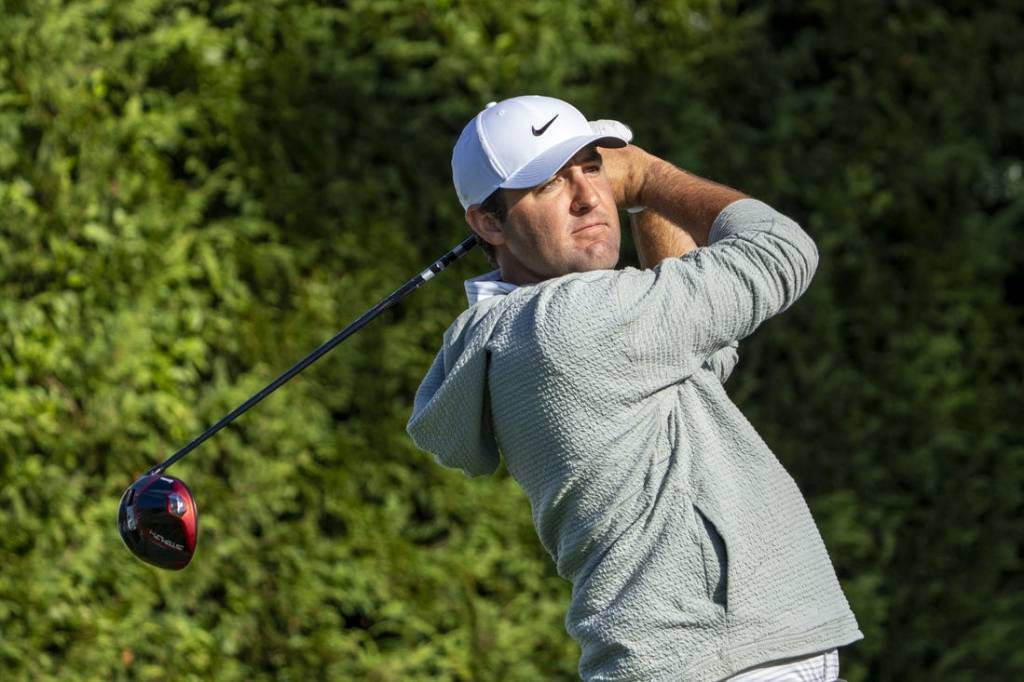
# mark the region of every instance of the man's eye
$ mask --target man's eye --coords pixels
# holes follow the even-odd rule
[[[551,189],[555,186],[559,179],[558,177],[555,177],[540,186],[539,191],[543,192]]]
[[[600,164],[593,164],[585,167],[585,172],[593,174],[594,173],[599,173],[602,168]]]

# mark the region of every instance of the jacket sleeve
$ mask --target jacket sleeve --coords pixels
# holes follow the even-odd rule
[[[488,385],[489,353],[486,348],[487,334],[469,334],[476,311],[468,311],[446,331],[444,347],[437,355],[416,393],[412,415],[407,425],[407,432],[418,447],[433,454],[436,460],[444,466],[463,470],[469,476],[491,475],[499,466],[500,454],[491,423]]]
[[[713,371],[723,385],[731,375],[738,361],[738,342],[735,341],[713,353],[703,364],[703,368]]]
[[[612,293],[624,328],[629,330],[625,343],[633,361],[655,382],[681,381],[703,366],[721,350],[751,334],[764,321],[788,308],[807,288],[817,267],[818,255],[814,242],[794,221],[755,199],[742,199],[727,206],[716,219],[710,233],[709,244],[675,259],[668,259],[652,270],[622,270]],[[716,370],[721,378],[728,375],[736,361],[719,356]]]

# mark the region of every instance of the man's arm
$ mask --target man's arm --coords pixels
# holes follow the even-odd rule
[[[653,268],[667,258],[676,258],[696,249],[698,245],[690,231],[680,224],[674,223],[652,208],[646,208],[638,213],[630,213],[631,230],[641,269]],[[686,173],[673,167],[671,171],[677,171],[683,175],[664,183],[653,182],[648,193],[673,192],[672,183],[682,184],[681,190],[694,196],[698,205],[695,215],[686,215],[687,223],[707,243],[706,233],[710,228],[706,213],[714,210],[719,203],[732,203],[733,195],[744,196],[723,186]],[[634,146],[616,154],[619,150],[606,150],[601,152],[606,164],[612,164],[613,185],[621,188],[621,200],[628,206],[645,205],[639,201],[640,185],[645,184],[641,173],[629,177],[629,169],[641,168],[657,159]],[[738,362],[738,342],[734,341],[707,358],[703,367],[714,372],[722,383],[726,382]],[[626,163],[625,168],[615,167]],[[633,196],[627,197],[626,192],[631,192]]]
[[[601,151],[618,206],[645,206],[665,218],[638,225],[650,250],[643,255],[645,270],[621,269],[609,295],[621,313],[624,327],[633,330],[630,352],[640,366],[652,366],[650,390],[658,390],[666,380],[688,377],[717,353],[753,332],[763,321],[789,307],[806,289],[816,268],[818,255],[813,241],[793,220],[731,188],[688,174],[635,147]],[[698,247],[679,257],[680,242],[658,236],[669,229],[685,232]],[[655,266],[655,258],[670,256]]]
[[[677,257],[697,246],[707,246],[709,233],[715,219],[724,208],[736,200],[747,198],[742,192],[686,172],[663,160],[633,145],[618,149],[602,149],[601,154],[604,161],[604,169],[614,190],[618,206],[645,206],[647,210],[633,215],[632,228],[642,267],[652,267],[667,257]]]
[[[631,226],[641,267],[645,269],[654,267],[667,258],[679,257],[698,248],[690,234],[651,209],[646,209],[639,213],[631,214]],[[731,375],[738,361],[738,342],[735,341],[711,354],[704,363],[703,367],[715,373],[723,385]]]
[[[682,256],[698,247],[691,234],[652,209],[648,208],[638,213],[630,214],[631,229],[641,268],[652,268],[666,258]]]

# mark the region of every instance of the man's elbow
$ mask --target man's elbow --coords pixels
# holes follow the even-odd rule
[[[805,231],[803,234],[806,239],[807,244],[803,251],[804,260],[805,262],[806,279],[808,284],[815,274],[819,264],[819,252],[816,244],[812,238]]]
[[[784,307],[788,307],[808,289],[819,264],[819,252],[816,244],[809,234],[798,224],[786,216],[776,227],[782,227],[785,235],[782,256],[784,264],[779,271],[787,291],[785,298],[786,302]]]

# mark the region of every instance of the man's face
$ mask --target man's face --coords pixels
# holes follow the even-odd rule
[[[571,273],[613,268],[618,261],[620,245],[620,224],[611,186],[603,170],[601,157],[594,146],[583,149],[548,181],[533,188],[517,190],[503,190],[507,208],[507,219],[496,235],[489,233],[484,237],[495,245],[504,280],[518,284],[533,283]]]

